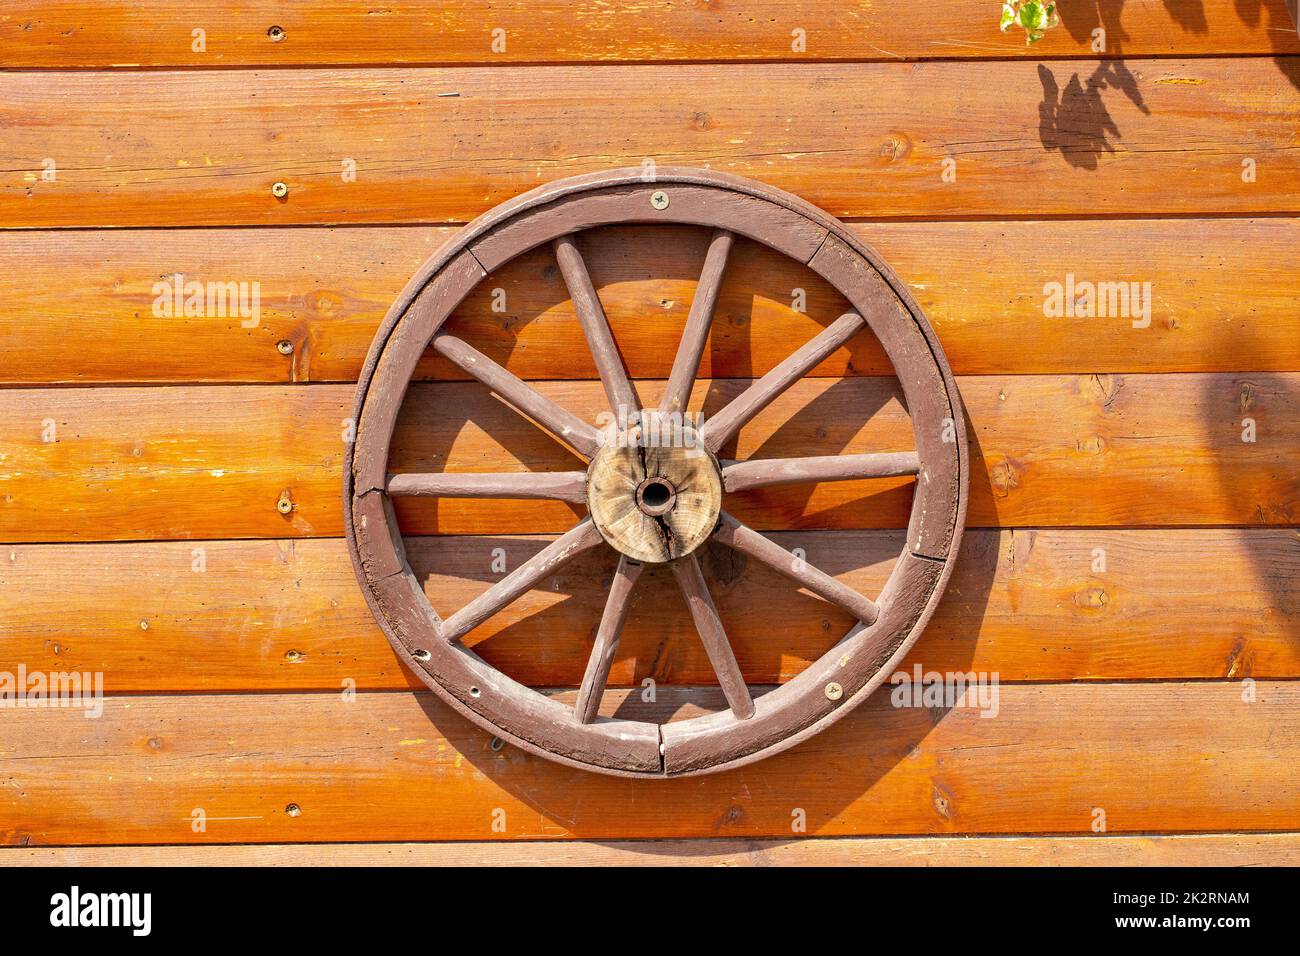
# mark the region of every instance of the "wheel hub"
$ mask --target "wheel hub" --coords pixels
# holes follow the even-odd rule
[[[698,548],[717,527],[722,505],[722,481],[719,463],[692,431],[667,445],[647,442],[640,428],[635,427],[607,438],[591,462],[587,479],[588,509],[596,526],[605,541],[634,562],[663,563],[686,556]]]

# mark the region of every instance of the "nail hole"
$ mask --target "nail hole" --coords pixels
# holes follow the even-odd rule
[[[471,697],[476,698],[481,697],[481,690],[477,686],[473,686],[469,688],[469,693]]]
[[[493,737],[490,743],[490,747],[492,751],[497,752],[501,751],[506,743],[500,737]]]
[[[292,342],[288,340],[281,340],[276,343],[277,351],[283,355],[289,355],[295,350]]]
[[[292,818],[301,815],[301,808],[295,803],[286,804],[285,813]]]
[[[289,662],[298,662],[302,657],[301,653],[296,650],[290,650],[286,652],[285,657]]]
[[[418,649],[412,652],[412,656],[419,661],[426,662],[431,659],[431,653],[426,649]]]

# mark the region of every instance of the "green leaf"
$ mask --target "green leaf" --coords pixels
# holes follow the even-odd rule
[[[1019,21],[1021,26],[1032,33],[1042,30],[1045,17],[1042,5],[1036,0],[1028,0],[1019,10]]]
[[[1016,19],[1016,12],[1010,4],[1004,3],[1002,9],[1000,28],[1001,32],[1006,32],[1010,26],[1014,24]]]

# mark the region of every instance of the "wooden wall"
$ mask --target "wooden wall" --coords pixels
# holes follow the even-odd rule
[[[952,0],[916,12],[901,0],[559,2],[555,0],[423,3],[30,0],[0,18],[0,671],[102,671],[107,698],[99,720],[72,709],[0,709],[1,862],[559,861],[644,862],[1300,862],[1300,296],[1294,257],[1300,235],[1300,43],[1282,0],[1061,1],[1063,25],[1034,47],[998,30],[996,2]],[[967,407],[973,456],[969,528],[947,597],[907,666],[998,674],[1000,709],[894,708],[883,692],[826,733],[774,759],[721,776],[664,782],[612,780],[504,749],[417,687],[369,617],[342,543],[340,460],[357,371],[383,313],[412,272],[463,222],[525,189],[564,175],[649,160],[743,173],[797,193],[847,221],[898,271],[937,328]],[[838,295],[785,261],[743,242],[727,278],[697,397],[708,411],[837,315]],[[705,236],[618,228],[582,240],[631,371],[654,393],[691,300]],[[739,453],[890,448],[909,428],[880,351],[869,341],[834,355],[741,436]],[[600,393],[557,272],[540,252],[494,276],[510,303],[504,317],[477,293],[454,320],[464,337],[578,411]],[[737,510],[863,589],[879,587],[904,526],[910,492],[900,482],[750,494]],[[559,467],[554,446],[432,357],[406,405],[395,456],[453,470]],[[441,604],[456,607],[490,584],[493,547],[516,564],[568,525],[568,505],[427,503],[402,510],[414,563]],[[527,683],[570,687],[581,675],[609,561],[571,567],[475,635],[479,652]],[[844,628],[843,615],[711,552],[706,563],[748,679],[786,681]],[[643,678],[687,687],[659,693],[659,714],[713,701],[712,673],[668,580],[652,573],[613,670],[611,703],[635,708]],[[1045,316],[1044,285],[1068,280],[1150,282],[1151,319]],[[260,283],[259,317],[155,315],[155,284],[179,273],[192,280]],[[808,291],[807,314],[789,308],[794,286]]]

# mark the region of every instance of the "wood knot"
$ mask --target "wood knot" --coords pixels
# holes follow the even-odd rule
[[[313,304],[316,315],[323,317],[335,316],[341,312],[343,307],[343,298],[336,293],[323,290],[316,293],[313,299]]]
[[[1011,459],[1005,459],[993,467],[990,472],[990,481],[995,497],[1005,498],[1009,496],[1012,491],[1021,485],[1021,467]]]
[[[1240,387],[1239,396],[1239,408],[1241,413],[1245,414],[1254,408],[1255,404],[1257,388],[1253,383],[1243,382]]]
[[[883,142],[880,149],[880,155],[889,162],[893,162],[910,154],[911,150],[911,143],[909,139],[901,134],[893,134]]]
[[[955,812],[955,802],[950,792],[940,784],[934,783],[932,787],[932,803],[939,816],[946,820],[951,820]]]
[[[1090,455],[1094,456],[1104,453],[1107,447],[1107,442],[1105,438],[1099,435],[1093,434],[1076,442],[1076,447],[1078,451],[1086,455]]]
[[[736,825],[744,819],[744,811],[742,807],[736,804],[731,804],[719,820],[719,828]]]
[[[1109,408],[1117,397],[1123,384],[1122,378],[1118,376],[1109,374],[1092,374],[1084,378],[1081,387],[1081,394],[1090,401],[1105,408]]]
[[[707,131],[713,128],[714,124],[710,115],[704,112],[695,112],[692,117],[691,122],[691,126],[697,130],[702,131]]]
[[[1253,671],[1254,653],[1248,650],[1248,646],[1244,637],[1238,636],[1234,641],[1226,660],[1225,678],[1242,678],[1249,677]]]
[[[1081,609],[1100,609],[1109,604],[1109,597],[1106,591],[1100,587],[1089,587],[1077,591],[1074,596],[1073,603]]]

